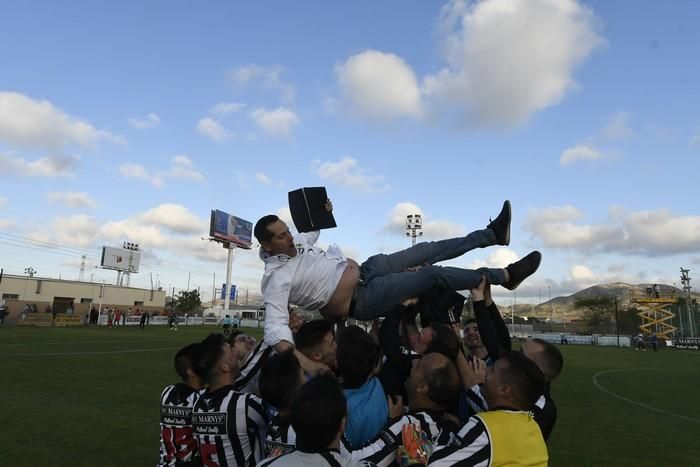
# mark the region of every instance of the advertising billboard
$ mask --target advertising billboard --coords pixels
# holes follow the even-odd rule
[[[139,270],[141,253],[139,251],[129,250],[122,248],[109,247],[105,246],[102,251],[101,266],[108,269],[137,273]]]
[[[211,210],[210,237],[226,242],[230,242],[242,248],[248,249],[252,248],[252,234],[253,226],[251,222],[239,218],[219,210]]]
[[[236,292],[236,286],[235,284],[231,284],[230,298],[231,300],[235,300]],[[220,297],[223,301],[225,299],[226,291],[226,283],[223,283],[220,295]]]

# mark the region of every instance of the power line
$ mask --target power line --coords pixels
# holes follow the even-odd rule
[[[43,252],[61,256],[75,257],[84,255],[96,259],[102,256],[85,249],[69,246],[53,242],[39,240],[12,234],[5,232],[0,232],[0,244]],[[170,263],[152,263],[142,261],[141,265],[153,271],[180,274],[196,273],[209,276],[212,272],[189,268],[182,268]]]

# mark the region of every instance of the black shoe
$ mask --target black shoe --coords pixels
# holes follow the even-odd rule
[[[493,230],[496,236],[497,241],[496,245],[502,245],[507,246],[510,242],[511,205],[510,201],[506,200],[501,211],[497,217],[487,225],[487,228]]]
[[[542,256],[539,251],[534,251],[518,261],[507,266],[507,270],[509,274],[509,281],[501,285],[509,290],[513,290],[517,288],[521,282],[534,273],[538,268],[540,264]]]

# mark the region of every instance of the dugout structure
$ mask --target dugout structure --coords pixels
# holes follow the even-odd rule
[[[659,338],[670,339],[677,329],[671,322],[676,315],[671,310],[672,305],[677,303],[677,299],[668,297],[645,297],[643,298],[635,298],[631,301],[641,309],[638,313],[642,321],[640,327],[640,331],[645,335],[651,335],[652,331],[656,333]]]

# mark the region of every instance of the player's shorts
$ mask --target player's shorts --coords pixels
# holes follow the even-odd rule
[[[230,324],[223,324],[223,329],[228,329],[230,328]]]

